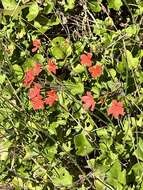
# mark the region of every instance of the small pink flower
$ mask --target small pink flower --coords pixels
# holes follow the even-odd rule
[[[56,65],[50,58],[48,62],[48,67],[47,68],[49,72],[56,74],[56,71],[58,67]]]
[[[102,73],[102,66],[97,64],[98,65],[93,66],[88,69],[92,77],[95,78],[100,77]]]
[[[82,64],[88,67],[92,66],[92,62],[91,57],[92,59],[92,54],[90,53],[86,53],[88,54],[82,54],[80,58],[81,60],[81,64]]]
[[[40,63],[35,63],[37,64],[34,64],[33,70],[33,74],[34,76],[38,76],[42,70],[42,67]]]
[[[32,52],[35,52],[40,48],[41,44],[41,40],[40,39],[36,39],[32,41],[33,45]]]
[[[51,90],[47,92],[47,98],[45,100],[45,104],[49,104],[47,105],[52,106],[58,99],[58,98],[57,94],[55,90]]]
[[[40,91],[42,87],[39,83],[35,83],[33,88],[30,88],[28,94],[29,99],[31,99],[35,98],[35,97],[40,95]]]
[[[111,108],[110,106],[107,111],[108,115],[112,114],[114,116],[112,117],[118,118],[120,114],[121,115],[123,116],[125,114],[124,111],[123,103],[121,102],[116,101],[118,100],[112,100]]]
[[[42,97],[43,96],[39,95],[35,97],[30,100],[32,104],[34,110],[37,110],[45,108],[44,107],[44,100],[43,102]]]
[[[82,99],[84,109],[91,109],[89,110],[93,111],[95,107],[95,102],[93,97],[91,93],[92,92],[87,91],[89,92],[86,92],[86,95],[82,96],[81,100]]]
[[[34,79],[33,70],[32,69],[28,70],[25,74],[25,75],[23,83],[25,87],[30,87],[30,86],[32,83]]]

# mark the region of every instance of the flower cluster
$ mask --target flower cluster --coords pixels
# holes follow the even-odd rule
[[[101,76],[102,74],[102,72],[103,70],[101,65],[97,64],[94,66],[92,66],[92,59],[91,61],[92,57],[92,54],[90,53],[86,53],[88,54],[82,54],[80,58],[81,60],[81,64],[82,64],[88,67],[88,70],[93,78],[96,78]]]
[[[25,74],[25,76],[23,82],[24,86],[28,88],[29,88],[28,95],[30,101],[32,105],[34,110],[36,110],[43,109],[45,104],[46,105],[52,106],[58,99],[58,97],[56,91],[52,89],[47,92],[47,96],[44,100],[41,94],[40,95],[42,87],[41,84],[37,83],[34,82],[35,78],[39,75],[42,70],[42,68],[41,64],[37,63],[35,64],[34,64],[33,68],[29,69]],[[56,73],[56,69],[57,69],[56,65],[50,60],[48,63],[47,70],[50,72]]]
[[[92,65],[92,54],[90,53],[86,53],[88,54],[82,54],[80,58],[81,60],[81,64],[82,64],[88,67],[88,70],[91,75],[94,79],[101,76],[103,71],[102,66],[98,64],[97,64],[93,66]],[[112,114],[114,118],[118,118],[121,114],[123,117],[124,113],[124,109],[123,104],[122,102],[118,102],[117,100],[113,100],[111,106],[112,107],[109,107],[107,111],[108,115]],[[85,94],[81,99],[82,99],[84,109],[91,109],[89,110],[93,111],[95,107],[95,102],[93,97],[91,93],[91,92],[87,91],[89,92],[86,92],[86,96]]]
[[[42,88],[41,84],[37,83],[34,82],[35,78],[39,75],[42,70],[42,68],[41,64],[37,63],[34,66],[25,73],[25,77],[23,83],[25,87],[29,88],[28,96],[31,103],[35,111],[36,110],[43,109],[45,104],[46,105],[53,106],[58,99],[58,97],[57,92],[53,89],[50,90],[46,92],[46,96],[45,100],[41,94],[41,90]],[[86,54],[82,54],[80,58],[81,62],[81,64],[86,66],[87,67],[89,72],[94,79],[101,76],[103,72],[103,68],[100,64],[92,65],[92,56],[91,52]],[[112,114],[117,119],[120,115],[124,115],[124,108],[122,102],[118,102],[117,100],[113,100],[110,107],[107,110],[108,115]],[[89,109],[94,112],[95,106],[95,101],[90,91],[87,91],[85,95],[81,97],[82,103],[83,103],[83,107],[85,110]],[[48,59],[47,69],[50,74],[56,74],[56,71],[58,68],[56,64],[53,59]],[[33,47],[32,52],[34,52],[38,50],[41,45],[41,44],[40,40],[34,40],[33,43],[34,49]]]
[[[95,78],[100,77],[100,76],[102,73],[102,67],[100,65],[92,66],[92,54],[90,53],[86,53],[88,54],[82,54],[80,58],[81,64],[84,65],[88,67],[88,70],[93,78]],[[91,109],[89,110],[93,111],[95,107],[95,102],[93,97],[91,93],[92,92],[87,91],[89,92],[86,92],[86,96],[85,94],[81,99],[82,99],[84,109]]]

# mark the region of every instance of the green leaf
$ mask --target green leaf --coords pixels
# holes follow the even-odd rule
[[[57,37],[53,39],[51,43],[52,46],[62,46],[65,41],[65,38],[63,37]]]
[[[35,19],[38,15],[39,11],[39,7],[37,3],[38,2],[34,2],[30,5],[29,10],[29,12],[27,16],[25,17],[29,20],[27,21],[31,21]]]
[[[54,2],[48,0],[46,3],[46,6],[44,8],[44,13],[47,14],[51,13],[54,8]]]
[[[68,171],[63,167],[59,168],[60,169],[56,168],[54,169],[57,171],[52,172],[55,174],[52,176],[52,180],[55,186],[63,186],[67,187],[72,185],[72,177]]]
[[[143,14],[143,6],[138,6],[138,9],[136,9],[135,15],[138,16]]]
[[[118,160],[115,162],[114,163],[111,168],[108,176],[113,177],[111,178],[116,178],[118,173],[121,172],[121,166],[119,160]]]
[[[143,139],[139,138],[139,142],[138,142],[136,150],[135,149],[134,154],[138,159],[143,161]]]
[[[44,179],[45,177],[46,179],[46,174],[47,170],[42,167],[42,165],[39,165],[37,162],[36,164],[32,166],[35,166],[31,169],[33,169],[33,176],[36,178],[40,177]]]
[[[19,65],[15,64],[16,65],[13,65],[14,72],[18,80],[21,80],[23,77],[23,71],[21,67]]]
[[[81,188],[78,188],[78,190],[86,190],[86,186],[85,188],[84,183]]]
[[[33,58],[35,61],[36,62],[42,63],[46,60],[45,59],[42,54],[35,54]]]
[[[106,17],[104,21],[106,26],[109,27],[109,26],[113,26],[114,23],[112,18],[110,17]],[[113,34],[112,33],[112,35],[113,35]]]
[[[16,1],[14,0],[1,0],[2,4],[4,8],[4,9],[9,10],[13,10],[16,6]]]
[[[126,55],[128,66],[130,69],[135,69],[139,64],[139,60],[136,56],[135,58],[133,57],[131,52],[128,50],[126,50]]]
[[[96,160],[94,159],[89,159],[91,160],[87,160],[88,165],[94,172]]]
[[[33,67],[33,65],[35,62],[36,61],[32,58],[27,58],[24,63],[23,68],[25,72]]]
[[[64,59],[66,57],[70,56],[72,52],[72,48],[69,41],[62,37],[57,37],[52,40],[51,45],[52,47],[50,49],[51,54],[57,59]]]
[[[101,182],[99,180],[95,180],[95,184],[96,190],[104,190],[105,189],[105,185]]]
[[[127,62],[126,64],[126,59],[124,55],[122,55],[122,61],[119,62],[117,66],[118,71],[122,73],[126,70],[126,66]]]
[[[118,67],[119,72],[123,72],[122,73],[126,71],[126,64],[128,64],[128,68],[130,69],[134,69],[138,67],[139,63],[139,57],[133,57],[132,53],[128,50],[127,51],[126,49],[125,54],[122,55],[122,61],[118,64],[117,68]]]
[[[94,172],[95,176],[100,177],[98,178],[105,177],[106,173],[109,169],[109,166],[105,165],[99,164],[95,162],[94,167]]]
[[[143,175],[143,163],[142,162],[138,162],[140,163],[136,163],[135,166],[134,164],[131,170],[133,171],[135,176],[138,177],[142,177]]]
[[[64,59],[65,57],[65,55],[62,49],[58,47],[54,46],[56,47],[53,47],[50,49],[53,56],[57,59]]]
[[[113,8],[114,10],[119,11],[121,6],[123,5],[122,1],[120,0],[109,0],[109,8]]]
[[[85,130],[88,131],[92,131],[94,127],[95,123],[94,125],[94,122],[91,117],[88,116],[85,122]]]
[[[8,108],[0,108],[0,122],[1,122],[5,119],[12,114],[12,109]],[[8,93],[8,91],[6,95],[6,91],[3,91],[3,96],[7,98],[8,99],[12,98],[11,97],[11,94]]]
[[[17,189],[15,190],[21,190],[19,189],[23,188],[24,184],[21,178],[17,177],[14,177],[12,181],[13,186]]]
[[[3,84],[5,82],[6,76],[5,74],[0,74],[0,84]]]
[[[48,130],[50,133],[51,134],[56,134],[57,136],[57,132],[56,129],[59,125],[58,122],[51,122],[48,128]]]
[[[85,45],[84,41],[83,43],[79,41],[78,41],[74,43],[75,52],[78,56],[79,55],[83,52]]]
[[[116,76],[116,70],[114,69],[109,69],[109,76],[110,76],[114,79]]]
[[[101,11],[101,7],[99,3],[101,2],[96,1],[98,2],[91,0],[93,1],[89,1],[88,4],[89,9],[94,12],[100,12]]]
[[[66,3],[64,5],[64,10],[67,11],[69,9],[73,9],[75,5],[75,1],[77,0],[66,0]]]
[[[130,37],[137,34],[139,30],[139,25],[135,24],[131,25],[122,31],[125,31],[128,35]]]
[[[73,71],[76,73],[81,73],[85,71],[85,66],[80,64],[78,64],[74,69],[73,67]]]
[[[57,148],[56,144],[52,146],[47,146],[46,148],[47,152],[46,154],[47,156],[47,160],[48,158],[49,162],[52,162],[54,158],[56,153],[57,153]]]
[[[79,82],[72,84],[71,85],[70,90],[71,88],[71,92],[73,95],[82,94],[83,94],[84,90],[84,86],[83,83]]]
[[[96,24],[93,25],[93,32],[97,34],[97,35],[101,35],[102,33],[102,35],[106,33],[106,27],[104,21],[99,19],[96,19]]]
[[[43,17],[39,15],[38,17],[34,22],[34,26],[39,29],[40,32],[44,33],[48,30],[52,28],[50,27],[57,25],[61,23],[61,19],[59,17],[55,17],[55,16],[50,19],[45,17],[43,19]]]
[[[74,137],[74,141],[76,152],[77,155],[82,156],[86,156],[94,150],[94,149],[89,142],[84,133],[85,132],[81,132],[81,133],[77,135]]]
[[[98,86],[93,86],[91,90],[94,94],[94,97],[97,98],[100,96],[100,90]]]
[[[0,160],[6,160],[8,158],[8,154],[9,154],[8,150],[12,143],[13,142],[11,142],[7,140],[4,140],[0,142]],[[1,140],[1,139],[0,138],[0,140]]]
[[[107,173],[107,182],[111,185],[116,189],[122,190],[123,189],[123,185],[127,184],[126,183],[126,172],[124,169],[122,172],[121,167],[121,165],[119,161],[120,160],[116,160],[113,165],[112,165],[110,169]]]
[[[102,139],[108,138],[108,134],[107,130],[103,128],[99,128],[97,131],[97,135],[101,138],[100,139],[104,138]]]
[[[32,158],[37,156],[39,154],[33,149],[34,148],[26,145],[24,148],[25,148],[25,153],[26,151],[24,158],[22,159],[26,160],[30,160]]]

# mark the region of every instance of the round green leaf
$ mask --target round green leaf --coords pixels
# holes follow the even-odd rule
[[[37,16],[39,12],[39,7],[37,3],[38,2],[34,2],[30,5],[29,10],[29,12],[27,16],[25,17],[29,20],[27,21],[31,21],[34,20]]]
[[[94,150],[94,148],[92,147],[84,133],[83,132],[79,134],[74,137],[74,141],[76,152],[77,155],[82,156],[86,156]]]

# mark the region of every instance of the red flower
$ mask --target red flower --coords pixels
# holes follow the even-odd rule
[[[40,47],[41,46],[41,42],[40,39],[36,39],[32,41],[34,47],[32,48],[32,52],[33,52],[37,51]]]
[[[52,106],[58,99],[58,98],[57,94],[55,90],[51,90],[47,92],[47,98],[45,100],[45,104],[49,104],[47,105]]]
[[[43,96],[39,95],[35,97],[30,100],[35,111],[36,110],[43,109],[44,107],[44,100],[43,102],[42,97]]]
[[[42,71],[42,67],[40,63],[35,63],[37,64],[34,64],[33,70],[33,74],[34,76],[38,76],[41,71]]]
[[[102,66],[97,64],[98,65],[93,66],[88,69],[92,77],[95,78],[100,77],[102,73]]]
[[[33,81],[36,75],[37,77],[42,70],[41,65],[42,64],[37,63],[39,64],[35,64],[33,68],[29,70],[25,73],[25,77],[23,82],[24,86],[29,87]]]
[[[33,81],[34,79],[33,72],[32,68],[31,70],[29,70],[25,73],[25,77],[23,82],[24,86],[29,87]]]
[[[29,98],[31,103],[32,103],[32,105],[34,109],[34,110],[43,109],[44,107],[44,101],[42,100],[42,96],[40,95],[40,91],[42,87],[39,83],[35,83],[33,88],[30,89],[28,95]]]
[[[124,110],[123,103],[121,102],[116,101],[118,100],[112,100],[112,104],[110,108],[109,107],[107,111],[108,115],[112,114],[116,119],[117,117],[118,119],[119,115],[124,115]]]
[[[84,96],[80,99],[82,99],[84,109],[89,109],[89,107],[91,111],[93,111],[95,107],[95,102],[93,97],[91,93],[91,92],[88,91],[85,96]]]
[[[48,71],[53,73],[56,74],[56,71],[57,67],[55,63],[50,59],[49,58],[48,65]]]
[[[35,97],[40,95],[40,91],[42,87],[39,83],[35,83],[33,88],[30,89],[28,93],[29,100],[30,99],[36,98]]]
[[[80,58],[81,60],[81,64],[86,65],[88,67],[92,66],[92,62],[91,57],[92,59],[92,54],[91,53],[87,53],[87,56],[86,54],[82,54]]]

